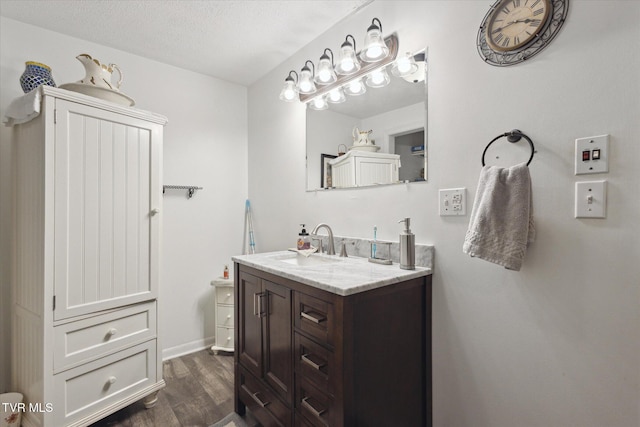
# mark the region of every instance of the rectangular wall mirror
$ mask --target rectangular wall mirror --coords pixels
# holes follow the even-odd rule
[[[418,71],[407,77],[396,77],[390,73],[390,84],[381,88],[367,87],[366,93],[356,96],[348,96],[344,103],[330,104],[327,110],[314,110],[307,106],[306,119],[306,154],[307,190],[333,189],[378,186],[404,183],[425,182],[427,178],[427,59],[426,49],[413,55],[418,59]],[[365,136],[374,144],[360,147],[354,139],[354,128],[363,132],[372,131]]]

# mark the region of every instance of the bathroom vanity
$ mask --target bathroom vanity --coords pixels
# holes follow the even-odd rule
[[[431,426],[431,269],[419,267],[414,270],[402,270],[396,265],[381,265],[370,263],[364,258],[343,258],[321,254],[304,257],[293,252],[285,251],[234,257],[236,314],[235,349],[235,411],[241,415],[248,408],[263,426]]]

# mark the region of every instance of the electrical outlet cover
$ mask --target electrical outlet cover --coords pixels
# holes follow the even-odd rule
[[[439,189],[439,216],[462,216],[466,215],[466,188],[456,188],[452,189]]]

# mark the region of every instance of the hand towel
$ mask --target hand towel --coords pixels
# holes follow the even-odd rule
[[[484,166],[481,172],[468,228],[463,246],[463,252],[473,257],[477,257],[503,266],[508,269],[519,271],[525,255],[528,243],[533,242],[535,238],[535,230],[532,213],[531,179],[527,165],[523,163],[509,168],[504,168],[493,166]]]
[[[24,123],[29,121],[36,117],[40,114],[41,102],[41,91],[39,87],[20,97],[13,100],[8,107],[3,122],[5,126],[9,127],[18,124]]]
[[[299,254],[305,256],[303,257],[308,257],[312,254],[316,252],[318,248],[311,246],[310,249],[303,250],[299,250],[295,248],[290,248],[287,250],[291,251],[296,252]]]

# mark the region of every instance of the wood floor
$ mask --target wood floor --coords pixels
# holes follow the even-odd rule
[[[163,373],[167,386],[159,392],[157,405],[147,410],[141,401],[135,403],[90,426],[97,427],[208,427],[233,411],[233,355],[213,355],[208,349],[163,362]]]

